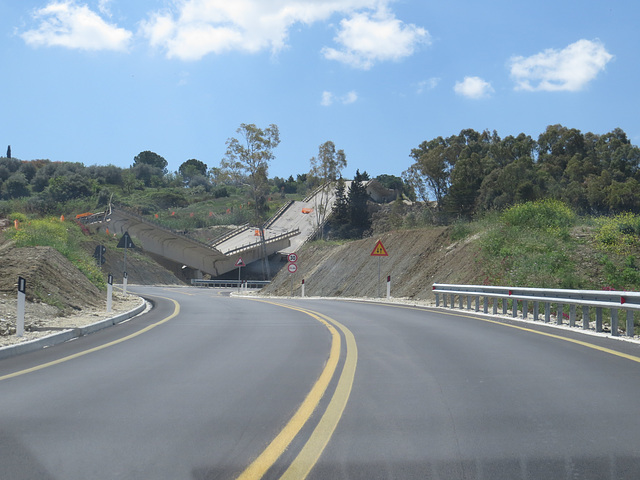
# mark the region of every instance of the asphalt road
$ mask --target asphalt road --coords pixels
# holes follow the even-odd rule
[[[227,292],[211,289],[133,287],[134,291],[151,297],[156,306],[149,314],[72,342],[0,362],[0,479],[199,479],[236,478],[383,479],[636,479],[640,477],[640,346],[627,343],[528,325],[490,322],[466,313],[340,301],[229,298]]]

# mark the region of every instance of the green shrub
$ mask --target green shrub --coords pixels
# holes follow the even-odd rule
[[[525,203],[513,206],[503,212],[501,217],[503,222],[507,225],[517,227],[543,230],[549,232],[558,232],[567,230],[575,223],[576,217],[572,210],[565,204],[555,200],[545,199],[537,201]]]
[[[23,223],[28,221],[28,217],[24,214],[19,212],[13,212],[8,216],[9,220],[13,222],[13,221],[18,220],[18,222]]]
[[[17,247],[48,246],[55,248],[83,273],[93,284],[102,289],[107,287],[101,272],[97,267],[92,257],[82,249],[77,240],[82,234],[79,228],[75,224],[61,222],[55,218],[41,220],[34,220],[21,226],[18,230],[9,230],[9,236],[15,240]]]
[[[614,253],[624,255],[628,255],[635,249],[640,248],[640,216],[630,213],[623,213],[612,217],[596,219],[598,229],[595,237],[598,248],[606,252]]]

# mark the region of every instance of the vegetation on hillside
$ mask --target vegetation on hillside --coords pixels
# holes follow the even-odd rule
[[[17,227],[6,230],[7,237],[15,242],[15,247],[51,246],[61,253],[74,265],[98,288],[105,289],[106,283],[102,273],[97,266],[95,261],[82,245],[83,236],[79,226],[71,222],[64,222],[56,218],[36,219],[27,221],[26,217],[20,213],[11,215],[11,218]]]
[[[524,134],[500,138],[496,132],[464,130],[457,135],[429,140],[410,150],[411,163],[401,178],[386,174],[376,177],[381,184],[399,193],[397,201],[385,206],[370,201],[364,186],[369,176],[359,170],[349,188],[338,178],[346,162],[347,154],[329,141],[320,145],[318,157],[310,160],[309,171],[285,178],[268,178],[268,167],[275,159],[280,136],[276,125],[261,129],[252,124],[242,124],[237,131],[241,140],[231,138],[227,141],[228,151],[219,165],[210,167],[193,157],[183,162],[175,173],[167,170],[168,161],[151,150],[138,153],[129,168],[36,160],[25,161],[10,157],[0,158],[0,217],[20,216],[25,230],[13,233],[20,242],[35,228],[31,241],[62,238],[62,231],[46,232],[52,222],[46,218],[101,211],[111,200],[168,227],[181,230],[237,225],[266,219],[288,200],[299,200],[328,180],[336,180],[337,200],[324,233],[327,240],[361,238],[391,230],[453,224],[453,241],[480,234],[482,260],[493,273],[486,282],[573,288],[604,286],[608,288],[639,289],[638,251],[640,247],[640,152],[619,128],[602,135],[577,131],[560,125],[549,126],[536,140]],[[585,276],[576,270],[586,260],[594,274]],[[66,234],[76,235],[66,223]],[[56,242],[64,253],[67,244]]]

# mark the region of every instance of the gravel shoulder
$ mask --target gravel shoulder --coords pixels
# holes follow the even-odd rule
[[[65,330],[84,327],[98,322],[133,310],[141,305],[145,301],[140,297],[133,295],[124,295],[114,292],[112,299],[112,312],[106,312],[106,295],[104,302],[104,306],[88,307],[77,313],[61,316],[57,308],[43,303],[33,302],[27,302],[25,308],[25,331],[23,336],[19,337],[15,334],[17,303],[17,297],[11,298],[6,294],[0,294],[0,343],[0,347],[19,344],[41,338]]]

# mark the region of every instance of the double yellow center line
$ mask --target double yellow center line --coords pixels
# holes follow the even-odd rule
[[[346,345],[346,353],[344,365],[335,390],[323,415],[305,445],[281,477],[281,480],[300,480],[306,478],[324,450],[335,430],[345,408],[351,392],[357,363],[357,347],[353,333],[343,325],[327,316],[310,310],[270,301],[256,300],[300,312],[310,316],[326,326],[330,333],[332,341],[328,360],[320,376],[303,402],[290,420],[275,438],[238,478],[238,480],[254,480],[261,479],[288,447],[315,411],[337,369],[342,345],[341,335],[336,328],[342,332]]]

